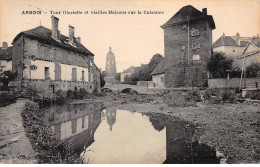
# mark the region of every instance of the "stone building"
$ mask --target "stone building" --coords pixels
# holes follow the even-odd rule
[[[77,91],[84,88],[87,91],[91,93],[96,89],[100,89],[100,73],[94,63],[94,54],[82,45],[79,37],[77,38],[74,37],[74,27],[69,24],[69,37],[61,34],[58,28],[59,18],[52,16],[52,28],[51,30],[45,27],[40,26],[30,30],[19,33],[13,40],[13,53],[12,62],[13,72],[17,74],[17,78],[15,83],[17,87],[17,91],[26,92],[26,90],[33,88],[37,90],[41,95],[49,97],[59,90],[68,91],[68,90]]]
[[[12,71],[12,47],[8,47],[8,46],[7,42],[3,42],[2,48],[1,46],[0,49],[0,73],[4,72],[5,71]]]
[[[249,42],[253,45],[256,46],[260,45],[260,40],[259,35],[251,37],[241,37],[239,33],[238,33],[234,36],[226,36],[223,32],[223,35],[214,42],[212,46],[214,52],[221,52],[225,53],[225,57],[226,56],[233,59],[234,60],[233,65],[234,67],[238,67],[241,68],[241,63],[238,57],[242,56],[243,53],[247,46]]]
[[[133,76],[134,72],[135,74],[136,68],[132,66],[122,72],[120,76],[121,82],[122,83],[126,82],[125,81],[126,76],[127,77],[131,77],[132,74]]]
[[[205,7],[202,12],[193,7],[194,6],[189,5],[182,8],[168,21],[164,25],[160,26],[164,29],[164,40],[165,62],[165,74],[164,81],[165,87],[181,87],[202,86],[205,81],[208,77],[208,73],[206,68],[206,64],[208,60],[211,56],[212,36],[212,32],[215,28],[215,24],[212,16],[207,14],[207,10]]]
[[[241,55],[237,56],[235,60],[237,67],[239,67],[241,69],[245,70],[247,66],[248,66],[253,63],[260,63],[260,43],[256,44],[252,43],[253,42],[248,42],[248,43],[243,51]]]
[[[161,61],[153,71],[151,74],[152,74],[152,77],[153,87],[164,88],[165,86],[165,59],[162,59]]]
[[[116,65],[115,56],[113,52],[112,51],[111,47],[109,47],[109,52],[107,53],[106,60],[106,75],[105,80],[106,84],[114,84],[118,82],[115,78],[116,74]]]

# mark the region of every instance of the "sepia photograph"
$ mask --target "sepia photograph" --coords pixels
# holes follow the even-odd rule
[[[0,165],[22,164],[130,164],[134,165],[147,164],[213,164],[241,164],[260,165],[260,0],[98,0],[94,1],[90,0],[0,0]]]

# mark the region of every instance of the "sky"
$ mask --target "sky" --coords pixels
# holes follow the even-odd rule
[[[68,26],[69,24],[75,27],[75,36],[81,36],[81,43],[95,55],[95,64],[103,70],[105,69],[106,53],[107,55],[110,45],[116,58],[117,68],[117,72],[121,72],[131,66],[138,66],[148,63],[154,54],[159,53],[164,56],[164,37],[163,30],[160,26],[166,22],[184,6],[191,5],[201,11],[203,8],[207,8],[208,14],[213,16],[217,28],[213,32],[213,43],[224,33],[228,36],[232,36],[239,32],[241,36],[255,36],[260,33],[260,0],[254,0],[187,0],[178,1],[176,0],[120,0],[98,0],[94,1],[82,0],[73,0],[69,1],[65,0],[46,0],[42,1],[30,0],[0,0],[0,46],[5,40],[10,46],[15,36],[22,31],[31,29],[41,25],[51,29],[51,11],[82,11],[84,14],[54,14],[59,20],[59,29],[62,34],[68,36],[69,31]],[[119,11],[141,11],[141,14],[91,14],[91,11],[100,11],[107,12],[108,10]],[[22,14],[23,11],[29,11],[31,10],[41,10],[43,14],[37,15],[30,15]],[[159,11],[164,14],[144,14],[144,11]],[[85,14],[86,10],[89,14]]]

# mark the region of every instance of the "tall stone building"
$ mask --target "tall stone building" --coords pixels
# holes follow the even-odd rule
[[[112,51],[111,47],[109,47],[109,52],[107,53],[106,60],[106,76],[105,80],[106,84],[113,84],[118,82],[118,80],[117,82],[115,78],[116,74],[116,65],[115,56],[113,52]]]
[[[17,87],[17,91],[24,93],[28,90],[35,89],[44,97],[53,97],[58,90],[67,91],[69,90],[74,91],[78,91],[83,88],[91,94],[94,90],[100,89],[100,72],[94,64],[94,54],[90,52],[87,48],[81,44],[80,38],[74,38],[74,27],[70,25],[68,26],[68,30],[69,37],[61,34],[58,28],[59,18],[52,16],[52,29],[41,26],[20,33],[14,38],[13,43],[12,69],[14,73],[17,73],[17,78],[15,84]]]
[[[164,83],[165,81],[165,87],[181,87],[202,86],[208,77],[208,73],[206,67],[207,60],[211,57],[212,36],[212,32],[215,28],[215,24],[212,16],[207,14],[207,8],[202,9],[202,12],[193,7],[194,6],[189,5],[182,8],[168,21],[160,27],[164,29],[165,67],[164,71],[165,73]]]

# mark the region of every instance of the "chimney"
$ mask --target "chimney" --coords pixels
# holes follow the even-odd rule
[[[239,46],[240,44],[240,35],[237,31],[236,36],[236,42]]]
[[[56,40],[59,40],[60,32],[58,29],[58,25],[59,19],[56,17],[52,15],[51,19],[52,17],[52,38]]]
[[[2,49],[7,49],[8,47],[8,43],[7,42],[3,42],[2,45]]]
[[[225,34],[224,31],[222,36],[225,37]]]
[[[81,43],[81,38],[79,37],[77,37],[76,40],[78,43]]]
[[[207,8],[203,8],[202,11],[203,15],[207,15]]]
[[[69,43],[74,44],[74,27],[70,25],[69,26]]]

